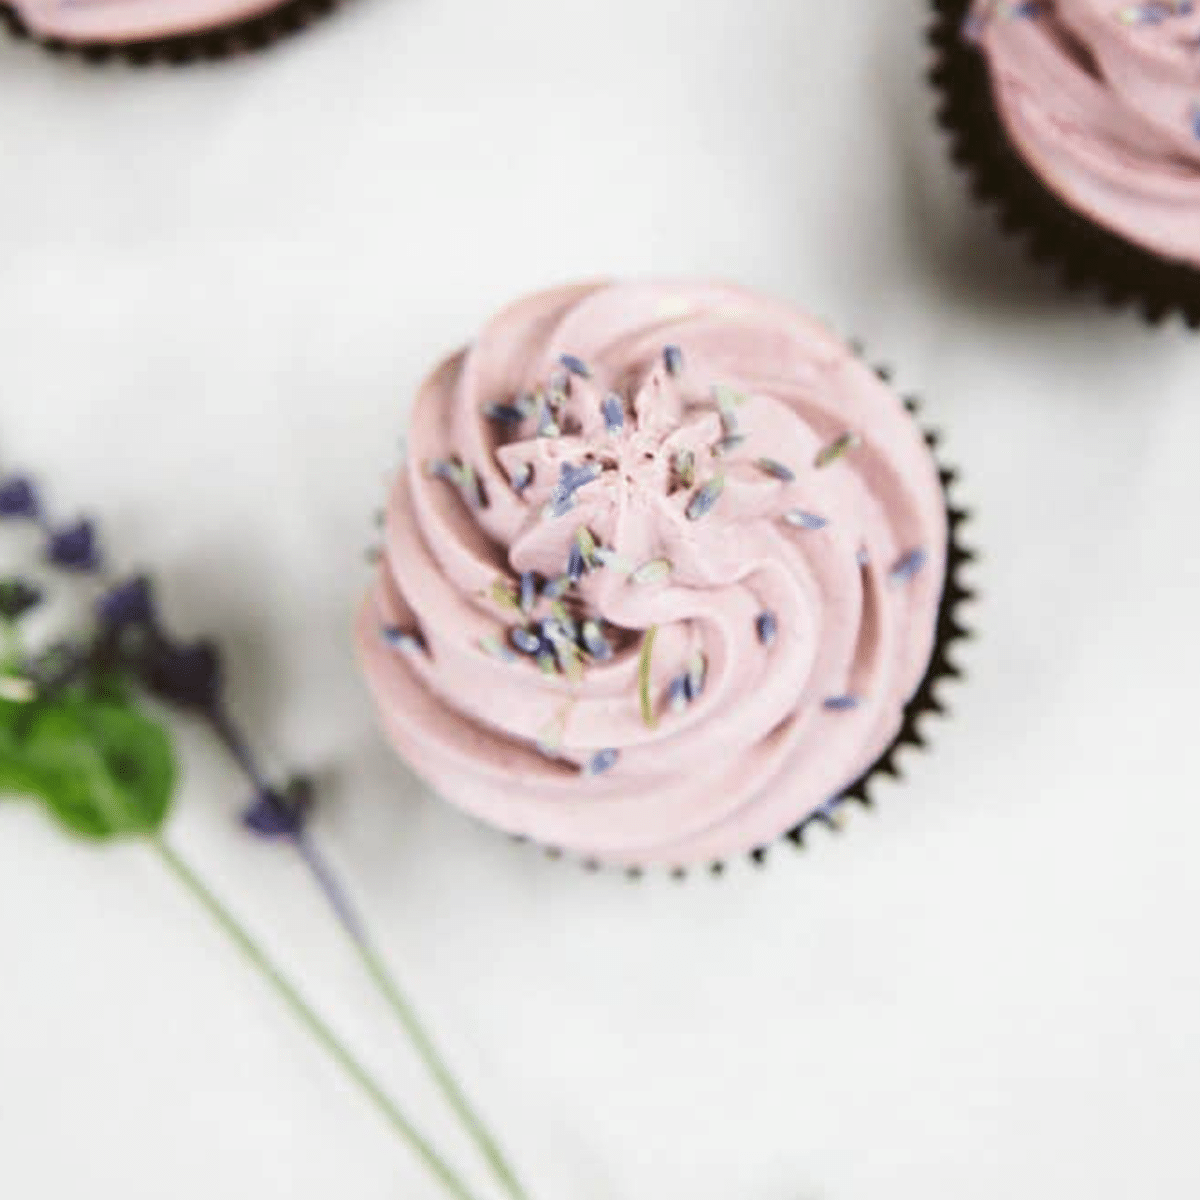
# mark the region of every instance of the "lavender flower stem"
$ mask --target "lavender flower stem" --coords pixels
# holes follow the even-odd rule
[[[303,831],[291,839],[301,857],[307,865],[367,972],[398,1021],[447,1102],[512,1200],[528,1200],[527,1195],[497,1142],[467,1098],[462,1087],[442,1058],[415,1010],[366,932],[366,927],[331,866]]]
[[[437,1050],[428,1032],[369,936],[365,923],[329,861],[303,830],[287,838],[306,865],[375,986],[404,1031],[444,1097],[511,1200],[529,1200],[498,1143],[467,1098],[462,1087]],[[250,748],[224,709],[218,706],[206,713],[212,729],[256,789],[265,790],[269,785]]]
[[[256,790],[263,791],[269,786],[245,740],[223,707],[216,705],[205,714],[215,734]]]
[[[449,1195],[459,1200],[477,1200],[462,1180],[396,1105],[373,1077],[325,1022],[249,933],[178,853],[165,841],[158,837],[148,839],[167,869],[211,917],[248,961],[256,969],[298,1020],[373,1105],[392,1129],[412,1150]]]

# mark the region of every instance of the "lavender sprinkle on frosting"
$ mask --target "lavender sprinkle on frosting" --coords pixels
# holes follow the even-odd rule
[[[775,615],[768,611],[764,611],[756,618],[756,632],[760,643],[765,647],[769,647],[775,642],[778,632],[778,621]]]
[[[703,692],[706,679],[707,663],[703,653],[697,652],[689,661],[685,681],[686,696],[689,702],[695,702]]]
[[[521,574],[519,584],[519,603],[522,611],[528,613],[532,611],[537,599],[537,581],[534,572],[526,571]]]
[[[840,459],[853,449],[859,445],[859,438],[853,432],[845,432],[818,452],[814,460],[814,466],[819,469],[827,467]]]
[[[860,703],[859,697],[847,694],[828,698],[823,703],[823,707],[830,711],[849,711],[858,707]]]
[[[684,362],[682,350],[676,345],[667,345],[663,351],[663,359],[666,370],[671,376],[676,377],[682,373]]]
[[[510,640],[517,650],[526,655],[537,656],[542,649],[542,638],[530,630],[522,627],[517,627],[510,631]]]
[[[407,654],[426,653],[425,643],[418,633],[398,627],[388,626],[381,629],[381,635],[386,644],[392,648]]]
[[[427,470],[430,476],[449,483],[456,488],[469,507],[476,508],[486,507],[486,499],[481,481],[473,468],[456,460],[434,459],[427,464]]]
[[[603,633],[598,623],[592,619],[588,619],[583,622],[580,635],[580,639],[587,652],[597,661],[609,661],[613,656],[613,648]]]
[[[609,434],[620,433],[624,426],[625,416],[623,399],[617,394],[611,391],[605,397],[602,403],[602,412],[605,422],[606,429]]]
[[[560,575],[548,581],[543,586],[541,595],[548,600],[555,601],[564,596],[571,586],[571,579],[566,575]]]
[[[512,476],[510,482],[514,491],[519,494],[528,488],[534,479],[534,469],[532,464],[525,463],[518,467]]]
[[[596,752],[584,765],[583,774],[589,777],[594,777],[602,774],[612,769],[617,763],[619,759],[619,753],[616,749],[610,748]]]
[[[794,471],[784,464],[772,458],[766,457],[760,457],[755,461],[755,465],[759,470],[777,480],[787,483],[793,482],[796,478]]]
[[[825,528],[829,523],[827,519],[818,515],[799,509],[793,509],[785,513],[783,518],[786,523],[795,527],[811,531],[816,531]]]
[[[683,712],[688,706],[690,702],[688,679],[688,675],[680,675],[671,680],[667,693],[667,703],[670,711],[677,714]]]
[[[894,583],[901,583],[909,581],[917,575],[927,562],[928,558],[927,552],[922,548],[915,548],[905,553],[894,565],[889,573],[890,580]]]
[[[573,354],[562,354],[559,359],[560,365],[570,373],[581,378],[590,378],[591,372],[583,360]]]
[[[717,475],[694,494],[685,511],[686,518],[691,521],[697,521],[711,512],[720,498],[724,490],[725,483],[723,475]]]
[[[504,424],[521,424],[526,416],[522,409],[513,404],[499,402],[488,405],[484,412],[487,419]]]
[[[572,543],[569,551],[566,574],[568,579],[571,583],[578,583],[582,578],[586,570],[586,563],[582,549],[577,538]]]
[[[593,565],[597,548],[597,544],[594,536],[588,528],[581,526],[576,533],[572,551],[578,551],[579,560],[582,565],[579,574]],[[571,575],[574,582],[578,582],[579,576],[572,573],[573,559],[568,565],[568,575]]]
[[[556,419],[554,410],[548,399],[543,398],[539,409],[537,431],[538,437],[557,437],[561,435],[561,431]]]

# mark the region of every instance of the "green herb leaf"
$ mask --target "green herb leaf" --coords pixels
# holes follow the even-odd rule
[[[164,730],[129,704],[75,693],[26,705],[10,705],[0,715],[0,749],[3,753],[0,769],[0,789],[30,795],[41,803],[70,832],[94,840],[158,833],[165,822],[176,780],[176,765],[170,742]]]

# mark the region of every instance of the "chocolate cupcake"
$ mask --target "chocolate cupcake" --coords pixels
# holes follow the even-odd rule
[[[18,35],[28,37],[49,50],[78,53],[95,62],[119,55],[138,64],[154,61],[182,62],[223,57],[236,53],[260,49],[283,36],[298,31],[333,8],[339,0],[0,0],[0,20]]]
[[[940,120],[952,135],[955,158],[972,174],[977,195],[998,206],[1004,227],[1025,235],[1036,258],[1058,263],[1068,283],[1097,285],[1111,303],[1138,302],[1152,322],[1176,310],[1193,326],[1200,326],[1200,2],[1176,0],[1121,4],[1115,0],[935,0],[934,44],[939,56],[931,78],[942,94]]]
[[[509,833],[589,860],[628,867],[684,868],[756,853],[814,819],[828,819],[848,793],[860,801],[875,769],[891,770],[897,745],[919,739],[915,719],[938,705],[934,685],[953,669],[945,650],[963,632],[953,609],[968,593],[951,576],[964,555],[953,535],[962,513],[949,512],[939,465],[902,399],[844,343],[812,320],[778,303],[733,287],[707,284],[630,283],[572,286],[519,301],[491,321],[472,345],[439,365],[416,397],[408,438],[410,456],[389,497],[379,576],[360,613],[360,656],[388,735],[404,758],[445,798]]]

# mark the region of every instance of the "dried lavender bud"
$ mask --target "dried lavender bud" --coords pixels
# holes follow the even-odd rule
[[[74,524],[48,534],[45,553],[48,561],[66,570],[88,572],[97,570],[102,563],[93,524],[87,520],[81,520]]]

